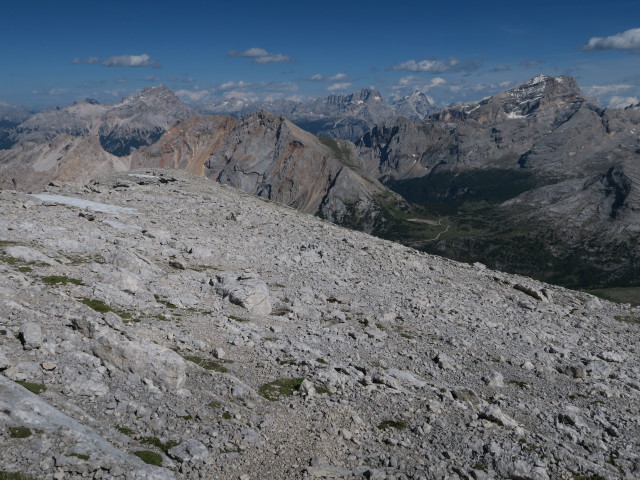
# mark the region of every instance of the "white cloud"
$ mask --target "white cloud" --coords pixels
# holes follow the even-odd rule
[[[476,70],[479,68],[479,61],[475,59],[459,59],[455,57],[452,57],[447,60],[440,60],[428,59],[417,61],[411,60],[392,66],[392,70],[403,70],[413,72],[427,72],[437,74],[459,72],[468,72]]]
[[[345,83],[335,83],[327,87],[327,90],[331,92],[339,90],[343,90],[349,88],[352,84],[348,82],[343,82]]]
[[[308,80],[314,81],[329,82],[337,82],[341,80],[344,80],[348,78],[348,75],[344,73],[336,73],[335,75],[329,76],[325,76],[318,73],[315,74],[308,78]]]
[[[495,72],[500,72],[509,71],[511,70],[509,66],[507,65],[498,65],[491,70]]]
[[[584,45],[581,48],[586,51],[605,50],[617,49],[618,50],[640,50],[640,28],[634,28],[618,34],[606,37],[593,37]]]
[[[99,63],[105,66],[112,67],[160,67],[160,65],[147,54],[143,54],[139,55],[127,55],[113,56],[103,60],[94,56],[86,58],[75,58],[71,60],[71,64],[95,64]]]
[[[595,85],[583,88],[590,95],[603,95],[616,93],[633,88],[633,85],[623,84],[615,84],[611,85]]]
[[[417,78],[416,76],[404,76],[406,77],[401,77],[398,82],[398,85],[401,87],[410,86],[414,84],[416,82]]]
[[[150,75],[143,78],[144,81],[153,82],[158,82],[161,80],[159,76],[154,75]]]
[[[267,56],[271,54],[267,51],[263,49],[259,48],[251,48],[242,53],[238,56],[249,57],[256,57]]]
[[[425,84],[423,79],[413,75],[402,77],[398,80],[398,84],[391,87],[392,90],[400,91],[413,90],[418,90],[422,92],[426,92],[432,88],[440,87],[448,83],[444,78],[439,77],[435,77],[429,80],[429,82]],[[395,96],[403,94],[399,93]]]
[[[294,61],[289,57],[281,54],[273,54],[271,55],[256,57],[253,62],[257,64],[263,64],[283,62],[290,62]]]
[[[250,86],[251,84],[247,82],[241,81],[235,82],[237,81],[229,81],[224,83],[223,83],[218,86],[219,89],[224,90],[235,88],[242,88]]]
[[[622,108],[626,107],[630,105],[634,105],[639,103],[638,97],[628,97],[614,96],[610,98],[608,103],[608,107],[613,108]]]
[[[175,92],[177,96],[183,99],[196,102],[204,100],[210,98],[211,92],[207,90],[203,90],[193,91],[183,89]]]
[[[231,51],[229,52],[229,56],[235,57],[252,58],[254,64],[264,64],[282,62],[293,62],[293,59],[283,54],[275,54],[261,48],[250,48],[243,52]]]
[[[149,55],[145,54],[139,55],[125,55],[113,56],[106,59],[101,62],[103,65],[111,67],[148,67],[150,66],[155,67],[159,66],[157,62],[153,61]]]

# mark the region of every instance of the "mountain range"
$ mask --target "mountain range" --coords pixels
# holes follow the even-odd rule
[[[236,99],[232,99],[200,106],[200,110],[208,113],[232,115],[239,118],[261,110],[280,115],[295,123],[300,127],[318,136],[346,139],[354,142],[375,125],[394,115],[399,115],[414,119],[421,120],[436,109],[424,93],[417,91],[394,102],[387,104],[380,92],[370,89],[364,89],[355,93],[316,98],[309,101],[276,100],[261,102],[246,103]]]
[[[369,231],[423,250],[466,261],[480,261],[492,267],[532,275],[569,286],[638,285],[640,281],[638,233],[638,204],[640,107],[601,109],[595,101],[583,95],[573,77],[540,75],[516,87],[474,103],[457,104],[436,112],[421,92],[389,105],[378,92],[366,90],[350,95],[335,95],[305,103],[286,101],[242,106],[229,104],[225,115],[199,115],[164,87],[152,87],[109,107],[88,101],[34,115],[10,129],[11,149],[0,150],[0,186],[38,191],[53,179],[85,181],[99,173],[149,167],[179,168],[354,228]]]

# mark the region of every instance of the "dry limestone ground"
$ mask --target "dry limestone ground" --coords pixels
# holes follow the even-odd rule
[[[42,196],[0,190],[0,472],[0,478],[71,479],[258,479],[267,478],[596,480],[640,478],[640,359],[638,355],[640,310],[528,279],[436,257],[331,224],[305,214],[181,172],[164,170],[148,170],[104,176],[86,185],[52,184]]]

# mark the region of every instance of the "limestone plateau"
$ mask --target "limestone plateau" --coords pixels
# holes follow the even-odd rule
[[[5,478],[60,479],[260,479],[264,478],[427,479],[636,479],[640,477],[640,341],[640,309],[477,265],[462,264],[361,233],[211,181],[174,170],[144,169],[104,175],[84,185],[55,182],[37,196],[6,189],[0,190],[0,470]]]

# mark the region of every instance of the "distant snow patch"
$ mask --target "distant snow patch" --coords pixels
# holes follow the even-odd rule
[[[57,195],[45,194],[33,194],[31,195],[45,202],[52,202],[76,207],[84,209],[88,209],[99,212],[111,214],[128,213],[133,213],[137,210],[133,208],[112,205],[95,202],[77,198]]]
[[[518,113],[514,112],[510,112],[508,113],[507,114],[507,118],[512,119],[519,119],[528,117],[526,115],[522,115]]]

